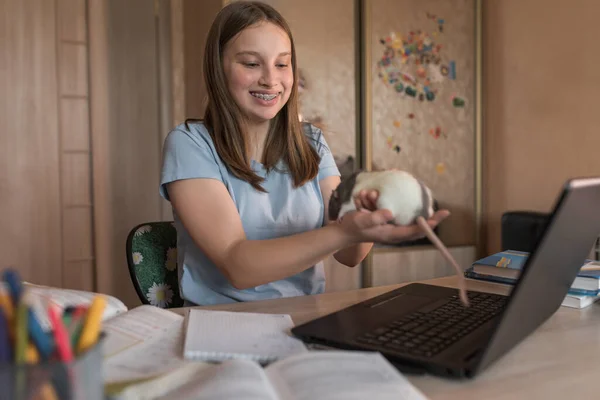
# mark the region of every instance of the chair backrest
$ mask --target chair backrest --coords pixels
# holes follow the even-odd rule
[[[544,230],[545,226],[549,219],[549,214],[542,212],[522,210],[512,210],[503,213],[501,220],[501,244],[502,250],[510,250],[532,252],[536,245]]]
[[[142,223],[132,229],[127,236],[126,249],[128,268],[132,282],[138,296],[143,304],[148,304],[163,308],[183,307],[183,301],[180,297],[177,268],[177,232],[172,222],[168,221]]]

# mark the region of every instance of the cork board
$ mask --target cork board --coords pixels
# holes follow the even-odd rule
[[[366,2],[367,12],[367,58],[371,75],[366,79],[371,101],[367,106],[370,110],[371,157],[373,170],[396,168],[406,170],[414,174],[431,188],[441,207],[449,209],[453,215],[440,226],[439,233],[447,245],[474,244],[476,235],[475,218],[475,173],[476,163],[475,118],[478,107],[475,103],[476,85],[476,6],[473,0],[371,0]]]

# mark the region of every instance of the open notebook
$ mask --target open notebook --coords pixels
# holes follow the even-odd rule
[[[103,348],[104,357],[103,368],[103,377],[105,386],[111,386],[110,390],[119,390],[121,386],[142,380],[151,379],[181,367],[188,363],[181,355],[181,351],[183,339],[183,317],[168,310],[149,305],[141,305],[108,320],[103,323],[103,330],[106,334],[106,339]]]
[[[289,331],[294,324],[289,315],[199,310],[190,310],[185,318],[169,311],[150,306],[140,306],[107,321],[104,328],[108,335],[105,345],[105,359],[103,367],[107,394],[114,400],[255,398],[268,400],[359,399],[390,399],[423,400],[427,398],[378,353],[334,351],[309,351],[302,342],[290,336]],[[196,360],[221,361],[215,364]],[[266,361],[272,361],[268,365],[260,366]]]
[[[192,309],[187,313],[186,326],[186,333],[184,345],[184,357],[191,360],[220,361],[231,359],[246,359],[264,363],[268,363],[295,353],[306,352],[307,349],[303,342],[296,338],[292,337],[289,331],[294,325],[290,316],[286,314],[269,314]]]
[[[228,360],[218,364],[191,363],[154,380],[128,387],[113,399],[117,400],[173,400],[252,399],[277,400],[310,400],[321,399],[366,400],[427,400],[426,396],[379,353],[326,350],[295,354],[275,362],[263,368],[256,362],[244,359]]]

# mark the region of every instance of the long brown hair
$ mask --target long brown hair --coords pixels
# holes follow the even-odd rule
[[[248,141],[244,133],[244,116],[229,92],[223,69],[223,52],[228,42],[244,29],[261,22],[269,22],[275,24],[286,32],[291,42],[291,59],[294,81],[289,99],[279,112],[270,122],[261,162],[269,172],[280,159],[284,161],[293,179],[295,188],[302,185],[317,175],[320,158],[304,133],[298,117],[298,74],[295,48],[291,30],[282,15],[269,5],[254,1],[235,1],[222,8],[216,17],[209,31],[205,47],[204,68],[204,77],[208,94],[208,102],[203,121],[213,140],[217,153],[235,176],[250,183],[257,190],[265,192],[261,184],[264,180],[251,169],[248,157]]]

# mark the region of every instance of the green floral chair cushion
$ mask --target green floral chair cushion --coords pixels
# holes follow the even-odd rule
[[[182,307],[184,301],[180,298],[177,268],[177,232],[172,222],[162,221],[141,224],[133,228],[128,235],[126,243],[128,267],[135,290],[143,304],[150,304],[162,308]]]

